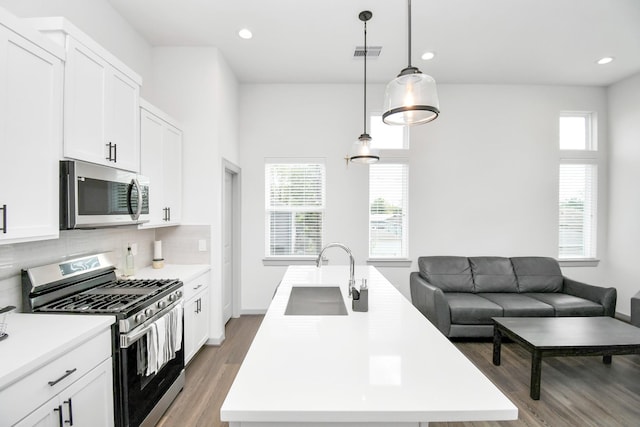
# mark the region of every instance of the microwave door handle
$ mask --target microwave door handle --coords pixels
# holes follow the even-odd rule
[[[137,209],[135,213],[131,213],[134,220],[138,220],[141,214],[142,210],[142,203],[143,199],[142,190],[138,180],[134,178],[131,182],[131,186],[135,186],[137,191]],[[131,206],[131,193],[129,193],[129,201],[128,199],[130,213],[132,211]]]

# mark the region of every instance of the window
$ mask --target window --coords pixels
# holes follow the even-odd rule
[[[595,142],[592,136],[592,113],[577,112],[571,113],[566,112],[560,114],[559,128],[560,130],[560,150],[583,150],[596,151]]]
[[[316,160],[306,161],[292,161],[268,160],[265,165],[266,233],[266,257],[307,257],[316,256],[322,248],[323,221],[325,205],[325,167],[324,162]]]
[[[396,159],[393,163],[380,163],[370,165],[369,172],[369,258],[408,258],[408,164],[404,162],[400,162]]]
[[[389,126],[382,121],[382,113],[372,113],[370,116],[370,134],[372,137],[372,147],[379,150],[386,149],[393,149],[397,150],[402,149],[408,149],[408,138],[409,126]]]
[[[594,135],[594,113],[570,113],[566,112],[560,114],[559,129],[560,164],[559,172],[559,259],[569,259],[596,258],[597,207],[598,157]]]

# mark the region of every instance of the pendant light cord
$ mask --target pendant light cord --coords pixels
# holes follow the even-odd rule
[[[364,21],[364,82],[363,91],[364,97],[363,95],[364,100],[363,107],[363,122],[364,134],[367,134],[366,105],[367,99],[366,81],[367,73],[367,54],[368,56],[367,47],[367,23],[368,22]]]
[[[411,28],[411,0],[408,0],[408,65],[407,69],[412,67],[411,62],[411,51],[412,47]]]

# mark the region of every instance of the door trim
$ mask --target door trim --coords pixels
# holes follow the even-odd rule
[[[236,318],[240,316],[241,276],[240,260],[241,252],[240,248],[241,240],[241,168],[237,165],[223,158],[222,161],[222,201],[226,201],[225,177],[228,172],[232,175],[233,185],[232,204],[232,216],[237,219],[232,222],[233,227],[232,234],[233,247],[232,260],[232,273],[233,277],[232,284],[232,317]],[[226,223],[225,210],[223,206],[222,211],[222,227]],[[224,254],[224,239],[221,239],[221,254]],[[222,287],[225,282],[224,272],[224,268],[222,268]]]

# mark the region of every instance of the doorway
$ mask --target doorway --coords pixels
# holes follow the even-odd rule
[[[240,220],[240,168],[227,160],[223,160],[223,184],[222,199],[223,203],[222,210],[222,291],[222,310],[223,324],[227,323],[231,317],[239,317],[240,305]]]

